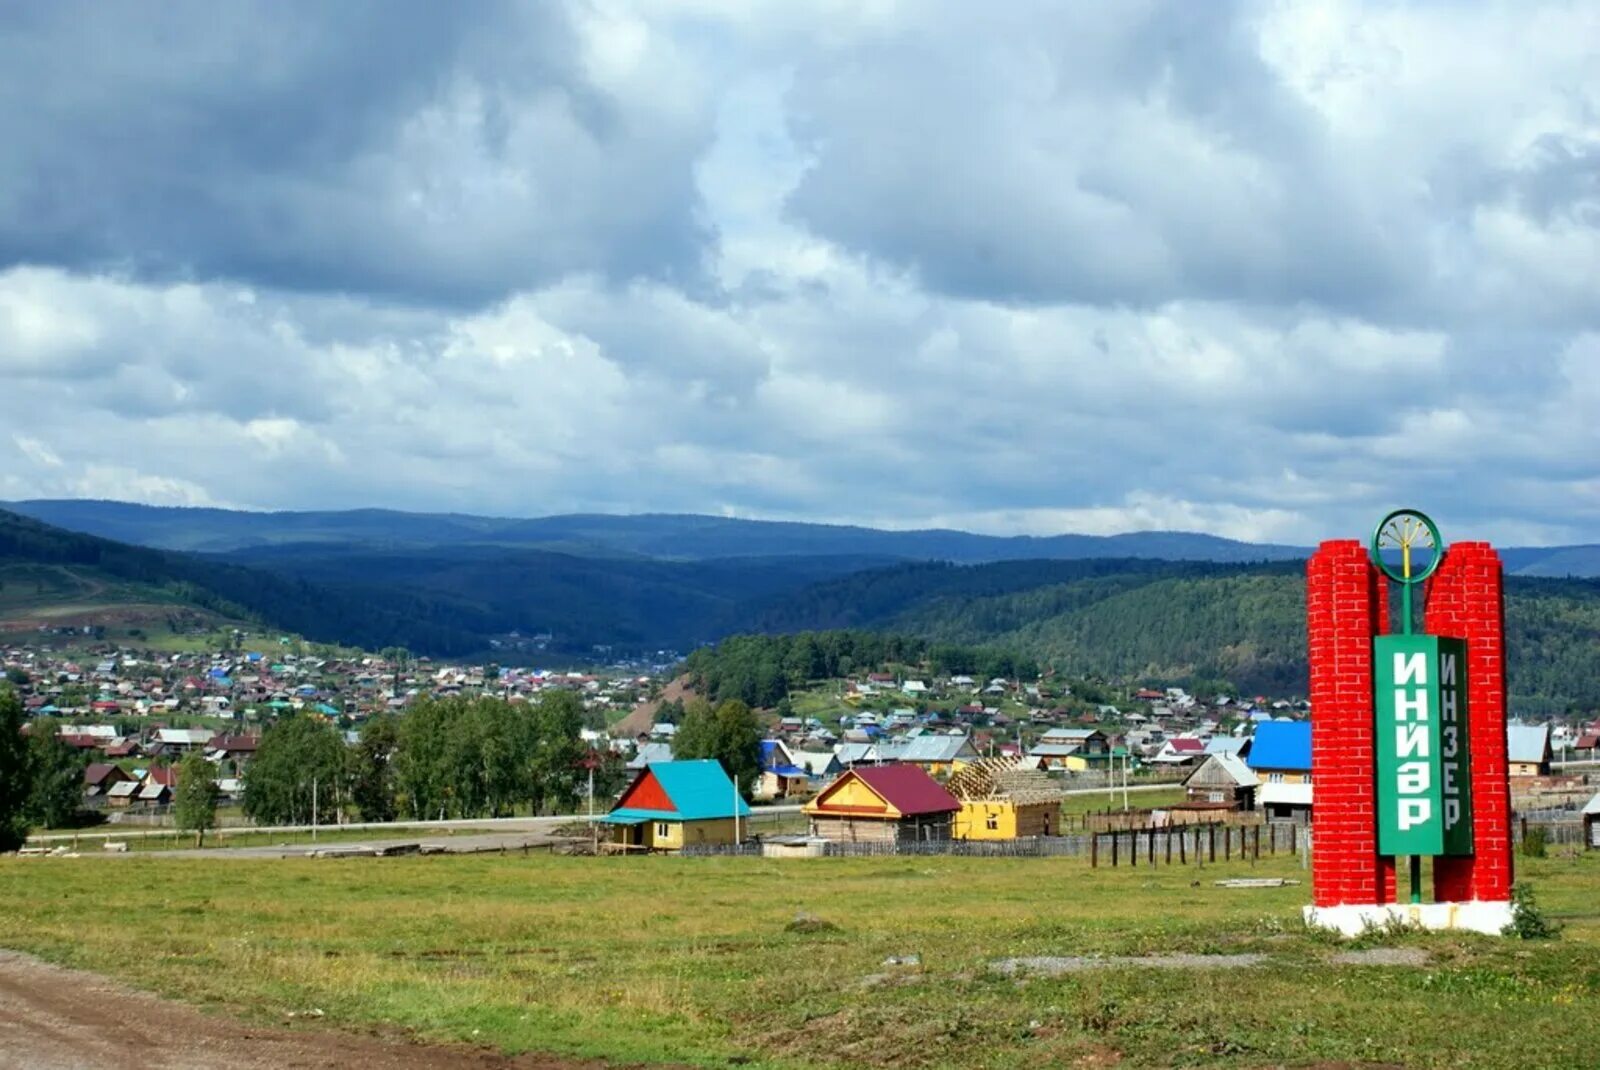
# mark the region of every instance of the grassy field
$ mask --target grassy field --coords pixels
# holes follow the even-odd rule
[[[1568,924],[1562,940],[1544,943],[1430,934],[1387,937],[1427,951],[1428,966],[1338,966],[1335,942],[1305,931],[1297,920],[1307,889],[1224,890],[1210,883],[1221,875],[1305,876],[1290,858],[1196,869],[1091,869],[1079,859],[618,859],[482,857],[320,861],[13,859],[0,861],[0,944],[119,976],[141,986],[263,1021],[320,1008],[326,1024],[409,1027],[428,1037],[621,1060],[788,1066],[1284,1065],[1375,1064],[1439,1067],[1593,1067],[1593,1009],[1600,994],[1600,859],[1573,855],[1524,865],[1548,912]],[[1184,971],[1119,966],[1052,978],[1009,978],[990,967],[1003,956],[1161,953],[1264,952],[1264,966]],[[919,955],[916,967],[885,966],[886,958]],[[801,912],[829,925],[790,929]]]

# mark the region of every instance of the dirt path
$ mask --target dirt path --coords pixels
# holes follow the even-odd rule
[[[513,1058],[480,1049],[413,1043],[403,1038],[340,1033],[329,1030],[251,1025],[136,991],[98,975],[49,965],[28,955],[0,949],[0,1065],[18,1070],[195,1070],[344,1070],[353,1066],[365,1070],[602,1070],[605,1064],[526,1055]]]

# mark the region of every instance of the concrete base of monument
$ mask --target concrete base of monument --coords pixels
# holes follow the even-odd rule
[[[1383,929],[1393,925],[1418,927],[1431,930],[1462,930],[1499,936],[1512,919],[1512,905],[1508,902],[1486,901],[1413,903],[1374,905],[1347,904],[1329,907],[1308,906],[1302,909],[1307,925],[1334,930],[1346,936],[1356,936],[1372,929]]]

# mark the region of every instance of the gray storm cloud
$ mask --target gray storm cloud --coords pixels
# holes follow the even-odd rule
[[[1282,542],[1350,530],[1399,499],[1427,505],[1453,526],[1520,543],[1600,539],[1600,301],[1600,72],[1592,52],[1600,15],[1584,5],[1013,4],[982,13],[968,4],[790,6],[437,5],[384,2],[296,12],[265,4],[27,5],[0,12],[0,414],[0,498],[77,495],[283,508],[371,505],[536,514],[580,509],[694,511],[1004,531],[1195,529]]]

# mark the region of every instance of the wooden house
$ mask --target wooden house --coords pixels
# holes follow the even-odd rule
[[[952,833],[955,839],[991,840],[1060,834],[1062,791],[1049,776],[1034,767],[1024,766],[1020,757],[998,757],[979,760],[968,765],[950,779],[946,788],[962,805],[955,818]]]
[[[801,797],[809,794],[811,782],[808,770],[798,764],[793,753],[782,740],[768,739],[761,742],[761,773],[756,785],[754,798],[768,800]]]
[[[85,769],[83,777],[84,783],[84,793],[87,798],[104,798],[108,796],[112,788],[119,783],[132,782],[134,778],[117,765],[109,763],[90,763]]]
[[[710,759],[688,761],[654,762],[640,770],[613,808],[601,821],[611,829],[610,844],[626,850],[677,851],[687,846],[738,843],[751,811],[718,761]]]
[[[1510,776],[1517,777],[1547,776],[1551,773],[1552,751],[1549,726],[1512,724],[1507,726],[1507,757]]]
[[[1029,753],[1043,759],[1045,768],[1059,768],[1075,771],[1108,768],[1113,756],[1109,738],[1098,729],[1058,727],[1047,730]]]
[[[954,816],[961,810],[961,803],[918,766],[914,765],[854,766],[803,806],[813,836],[841,842],[864,842],[885,843],[950,840]]]
[[[1265,721],[1256,727],[1247,764],[1258,778],[1257,803],[1270,820],[1309,821],[1312,806],[1311,739],[1310,723],[1305,721]]]
[[[918,766],[932,776],[943,778],[958,772],[967,764],[978,759],[979,755],[966,734],[948,735],[928,733],[909,737],[880,747],[880,752],[885,761]]]
[[[1234,754],[1212,753],[1182,781],[1190,804],[1226,804],[1229,808],[1239,810],[1254,810],[1255,797],[1261,781],[1245,762]]]

